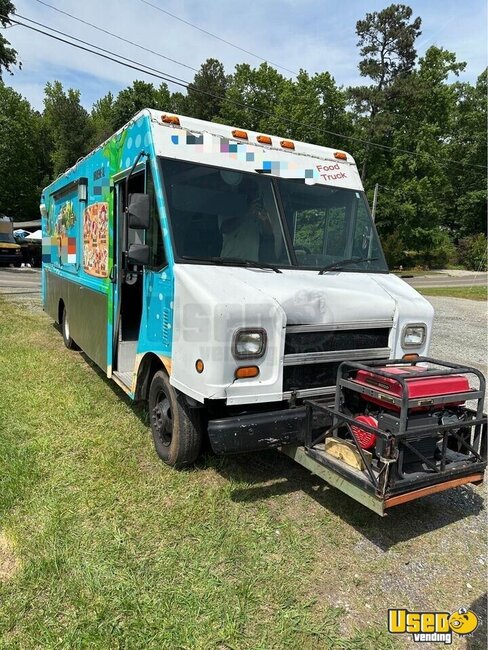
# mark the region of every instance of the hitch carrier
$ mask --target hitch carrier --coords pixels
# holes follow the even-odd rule
[[[338,369],[334,406],[325,399],[305,400],[307,414],[303,445],[283,445],[280,450],[310,471],[380,515],[385,516],[390,508],[421,497],[465,484],[477,484],[482,483],[487,462],[487,419],[483,412],[486,382],[482,373],[475,368],[449,363],[428,357],[419,357],[413,360],[398,359],[367,362],[343,362]],[[413,397],[409,396],[408,379],[412,380],[412,368],[422,370],[417,377],[428,378],[450,377],[454,380],[464,376],[477,377],[479,387],[463,391],[425,397]],[[365,399],[375,403],[384,402],[392,407],[383,414],[381,426],[373,427],[361,420],[360,429],[376,436],[375,455],[363,449],[356,434],[358,424],[347,403]],[[371,387],[354,379],[359,371],[373,373],[387,384],[388,380],[398,383],[401,388],[400,396],[393,396],[381,383]],[[325,416],[330,424],[324,431],[318,432],[312,428],[318,415]],[[476,409],[468,408],[464,404],[468,400],[476,400]],[[419,410],[424,410],[425,417],[414,417]],[[429,455],[425,450],[426,445],[434,453]],[[405,461],[407,457],[410,461],[411,472]]]

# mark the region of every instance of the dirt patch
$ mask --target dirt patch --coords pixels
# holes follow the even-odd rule
[[[14,577],[19,568],[19,561],[11,544],[4,533],[0,531],[0,582],[5,582]]]

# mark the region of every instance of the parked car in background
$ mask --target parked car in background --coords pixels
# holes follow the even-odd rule
[[[42,262],[42,231],[38,230],[33,233],[23,230],[16,230],[14,233],[15,241],[20,245],[22,254],[22,264],[33,267],[40,267]]]
[[[16,239],[17,240],[21,240],[28,236],[30,233],[29,231],[22,229],[15,229],[13,232],[14,236]]]
[[[13,234],[13,223],[10,218],[4,215],[0,215],[0,265],[8,265],[12,264],[15,266],[20,267],[22,263],[22,255],[21,246],[16,241]]]

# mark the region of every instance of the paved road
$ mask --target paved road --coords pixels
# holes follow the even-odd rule
[[[11,268],[0,268],[0,293],[19,295],[27,295],[30,293],[40,295],[41,274],[40,269],[33,269],[25,268],[21,269]]]
[[[487,277],[486,273],[480,272],[481,273],[459,276],[450,276],[445,274],[441,274],[428,276],[421,276],[410,278],[402,278],[408,283],[415,287],[421,288],[424,287],[459,287],[477,285],[484,286],[487,282]]]

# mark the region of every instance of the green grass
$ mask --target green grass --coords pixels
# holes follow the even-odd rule
[[[279,493],[258,498],[242,497],[253,488],[244,462],[206,457],[194,471],[177,472],[163,465],[153,452],[144,410],[133,407],[120,391],[81,355],[68,351],[48,318],[0,300],[0,646],[2,650],[109,648],[145,649],[271,649],[380,650],[394,647],[384,627],[362,619],[344,630],[342,606],[334,607],[335,584],[319,562],[327,545],[333,551],[324,566],[336,564],[334,550],[347,541],[325,509],[308,499],[299,500],[295,511]],[[317,593],[317,584],[328,586],[332,600]],[[310,501],[318,513],[314,518],[303,506]],[[345,544],[342,564],[347,567],[350,551]],[[350,515],[359,521],[371,515],[361,513]],[[380,620],[386,620],[386,611],[380,611]]]
[[[479,301],[487,301],[487,287],[480,285],[471,285],[473,286],[453,287],[424,287],[420,288],[416,287],[416,290],[424,295],[429,296],[451,297],[469,299]]]

